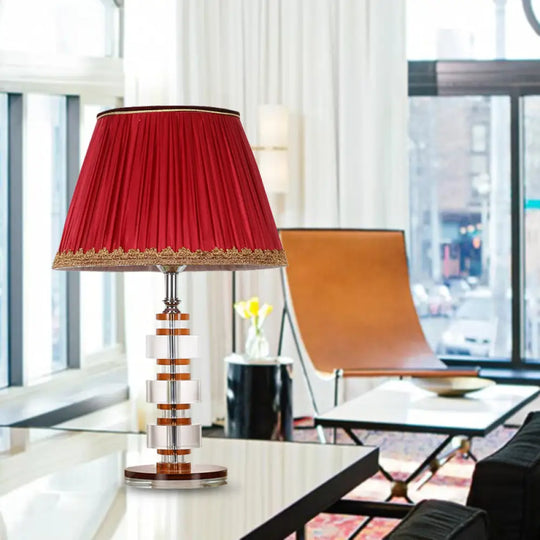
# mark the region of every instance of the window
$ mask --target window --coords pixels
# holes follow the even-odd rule
[[[471,139],[471,148],[472,152],[478,153],[482,153],[487,151],[487,124],[475,124],[472,126]]]
[[[8,284],[7,262],[8,246],[8,188],[7,184],[8,172],[8,107],[6,94],[0,94],[0,388],[8,385],[8,293],[9,289]]]
[[[112,0],[47,0],[3,0],[0,12],[0,49],[7,51],[47,54],[62,54],[97,57],[118,55],[118,35],[119,21],[118,10]],[[23,19],[25,24],[20,23]]]
[[[540,61],[505,62],[493,61],[439,62],[409,62],[410,136],[422,136],[422,127],[432,133],[410,149],[411,181],[411,275],[416,285],[415,300],[428,338],[447,363],[465,363],[497,367],[536,368],[540,362],[540,278],[537,253],[540,246],[540,132],[537,126],[540,115]],[[464,123],[472,130],[474,125],[485,125],[486,139],[485,152],[468,150],[455,126]],[[448,289],[447,303],[452,306],[446,316],[435,323],[436,305],[445,306],[441,299],[434,304],[427,294],[418,294],[418,288],[425,288],[426,279]],[[445,180],[447,158],[443,156],[454,151],[453,181]],[[458,242],[452,241],[458,233],[449,215],[438,211],[445,206],[452,207],[453,217],[460,217]],[[426,163],[419,161],[417,147],[426,148]],[[420,108],[432,107],[429,125]],[[430,196],[433,205],[427,209],[419,198]],[[431,239],[426,241],[427,233],[419,228],[421,223],[430,228]],[[463,266],[463,247],[471,260]],[[436,189],[446,189],[445,195],[432,196]],[[469,213],[468,221],[463,218],[463,201]],[[440,261],[432,256],[439,247]],[[485,160],[482,166],[475,160],[480,156]],[[447,137],[432,136],[442,131]],[[442,127],[434,131],[433,123]],[[439,222],[433,217],[440,214]],[[440,188],[447,181],[447,188]]]
[[[66,173],[66,98],[62,96],[27,94],[26,99],[24,152],[23,207],[24,218],[23,235],[24,276],[23,281],[24,307],[24,356],[33,360],[26,364],[26,378],[30,380],[67,368],[67,334],[66,272],[51,271],[51,264],[59,244],[66,213],[67,178]]]
[[[17,96],[19,112],[17,126],[0,125],[0,143],[7,139],[11,128],[22,135],[16,146],[21,149],[23,158],[22,183],[18,176],[13,179],[15,185],[22,185],[22,198],[21,209],[13,214],[13,219],[18,221],[23,249],[20,263],[22,278],[20,285],[14,284],[16,294],[12,292],[13,287],[2,286],[0,298],[2,332],[7,333],[7,305],[3,292],[9,290],[15,302],[21,303],[22,321],[9,337],[16,345],[17,354],[11,360],[8,354],[7,339],[2,339],[2,382],[4,387],[8,382],[9,366],[15,366],[15,376],[9,378],[13,384],[31,382],[70,367],[80,367],[89,356],[93,359],[105,358],[104,353],[108,348],[120,353],[118,345],[123,336],[118,329],[119,296],[121,277],[115,274],[95,273],[71,273],[51,270],[51,265],[59,245],[68,206],[68,192],[72,189],[78,172],[79,131],[82,137],[85,153],[98,111],[111,106],[81,105],[79,97],[26,93]],[[2,212],[0,225],[4,233],[7,228],[8,205],[6,184],[8,175],[6,159],[2,159],[2,188],[6,195],[0,199],[6,210]],[[7,248],[8,236],[3,234],[4,241],[0,243],[1,267],[5,269],[10,252]],[[4,94],[2,104],[7,111],[1,117],[5,125],[9,100]],[[7,153],[7,144],[0,144],[3,155]],[[4,273],[0,284],[5,285],[8,274]]]
[[[507,357],[511,354],[510,311],[510,184],[509,99],[505,97],[475,96],[441,97],[422,96],[410,98],[409,131],[411,200],[410,263],[413,290],[424,289],[423,306],[418,306],[424,331],[433,349],[443,356]],[[472,153],[471,128],[480,124],[488,127],[493,139],[485,155]]]
[[[117,327],[117,280],[121,278],[117,273],[83,272],[81,276],[81,310],[87,323],[81,330],[82,354],[87,357],[117,345],[119,337]]]
[[[537,35],[528,23],[521,0],[406,0],[408,34],[407,39],[407,55],[410,60],[449,59],[520,59],[540,58],[540,49]]]
[[[449,364],[464,364],[506,368],[535,368],[540,362],[540,279],[537,253],[540,246],[540,134],[536,125],[540,119],[540,71],[539,2],[535,0],[407,0],[407,55],[409,60],[411,221],[409,241],[413,297],[430,343]]]
[[[118,283],[122,278],[118,273],[94,272],[80,272],[81,306],[81,313],[84,314],[85,324],[81,329],[81,349],[83,357],[91,357],[97,353],[101,352],[117,345],[120,339],[118,332],[118,308],[117,293]],[[111,107],[86,103],[81,110],[81,160],[83,159],[95,126],[97,114]]]
[[[124,339],[117,322],[118,317],[121,277],[96,274],[97,282],[86,288],[80,286],[82,273],[51,271],[52,260],[59,244],[67,209],[67,204],[78,174],[79,152],[85,153],[87,144],[79,142],[85,131],[85,111],[93,107],[108,108],[121,105],[123,68],[120,52],[121,11],[116,0],[49,0],[0,0],[0,51],[5,67],[1,83],[13,93],[0,96],[0,386],[24,385],[68,368],[86,367],[86,357],[122,360],[118,341]],[[81,335],[86,332],[91,347],[84,349]],[[85,297],[96,303],[85,313]],[[103,355],[107,347],[114,348],[114,355]],[[13,165],[8,169],[5,157],[7,151]],[[96,119],[94,110],[90,133]]]
[[[524,279],[525,286],[524,325],[524,352],[527,359],[538,362],[540,361],[540,128],[540,96],[525,96],[523,105],[524,137],[524,152],[523,156],[524,174],[524,248],[525,252]]]

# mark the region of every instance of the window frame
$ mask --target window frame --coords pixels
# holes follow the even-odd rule
[[[66,215],[75,188],[80,168],[80,98],[76,96],[66,96],[66,199]],[[66,294],[67,346],[67,369],[77,369],[81,368],[80,329],[81,312],[80,307],[80,272],[67,272]]]
[[[458,358],[441,357],[446,364],[457,366],[475,366],[506,372],[510,379],[515,380],[515,371],[523,371],[540,372],[540,364],[526,361],[521,351],[524,338],[524,315],[522,303],[525,282],[524,277],[525,256],[524,247],[524,213],[523,209],[524,177],[522,166],[524,144],[522,98],[533,95],[540,95],[540,60],[437,60],[433,61],[408,61],[408,97],[427,96],[507,96],[510,101],[510,156],[511,264],[511,292],[512,350],[509,360],[494,359]]]
[[[21,386],[24,380],[23,365],[23,275],[22,271],[23,259],[22,247],[23,229],[22,217],[23,205],[23,191],[22,187],[23,169],[23,95],[19,93],[8,93],[8,182],[7,186],[8,196],[8,259],[7,263],[8,317],[7,329],[8,335],[8,356],[7,360],[8,370],[8,386]]]

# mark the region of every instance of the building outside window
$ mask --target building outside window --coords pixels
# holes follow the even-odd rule
[[[540,96],[526,96],[523,101],[523,116],[524,134],[523,157],[524,191],[524,254],[525,260],[524,269],[524,294],[526,307],[524,332],[525,344],[525,352],[528,357],[536,361],[540,360],[540,128]]]
[[[510,150],[509,139],[510,111],[508,98],[483,96],[437,97],[410,97],[409,133],[410,145],[411,218],[410,246],[411,280],[416,290],[425,289],[422,324],[432,347],[441,355],[461,355],[485,357],[508,357],[511,352],[510,319]],[[491,149],[487,145],[484,152],[475,152],[472,125],[491,126],[491,118],[495,113],[501,116],[503,132],[496,135],[503,142],[498,161],[492,159]]]

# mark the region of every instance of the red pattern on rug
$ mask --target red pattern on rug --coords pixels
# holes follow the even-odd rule
[[[441,435],[388,432],[368,432],[357,429],[355,432],[365,444],[379,447],[381,464],[397,479],[405,479],[443,439]],[[415,502],[430,498],[443,499],[465,504],[474,468],[474,460],[458,455],[441,467],[435,475],[418,490],[417,486],[428,472],[424,473],[409,486],[409,497]],[[333,540],[347,539],[363,521],[362,517],[324,514],[320,514],[309,522],[306,528],[306,539]],[[473,438],[471,451],[479,459],[491,454],[512,437],[517,429],[500,427],[484,438]],[[382,501],[390,494],[390,483],[379,473],[353,490],[347,497],[355,499],[366,499]],[[362,540],[380,540],[397,525],[398,520],[374,518],[356,538]],[[294,429],[294,439],[300,441],[318,441],[315,429],[307,429]],[[340,432],[337,439],[338,444],[353,444],[347,434]],[[404,502],[404,499],[392,499],[396,502]],[[326,439],[331,440],[329,430]],[[287,540],[295,538],[292,534]]]

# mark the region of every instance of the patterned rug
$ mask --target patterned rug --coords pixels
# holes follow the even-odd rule
[[[358,430],[354,431],[365,444],[380,447],[380,463],[397,479],[405,479],[445,437],[437,435],[390,432],[368,432]],[[435,498],[465,503],[474,467],[474,462],[458,455],[441,467],[434,477],[418,489],[417,486],[427,473],[423,474],[409,486],[409,497],[415,502],[428,498]],[[306,533],[307,539],[330,540],[347,539],[363,521],[362,517],[321,514],[308,523]],[[492,453],[510,439],[516,430],[511,428],[500,427],[484,438],[474,438],[471,449],[475,456],[480,459]],[[347,497],[357,499],[384,500],[390,493],[390,483],[379,473],[353,490]],[[368,525],[356,538],[362,540],[374,540],[381,539],[397,525],[398,520],[375,518]],[[316,430],[306,428],[305,422],[300,422],[301,429],[294,429],[294,439],[301,441],[317,441]],[[351,440],[342,430],[338,430],[338,444],[352,444]],[[406,502],[402,499],[393,499],[394,502]],[[331,440],[329,431],[326,440]],[[294,535],[288,538],[293,539]]]

